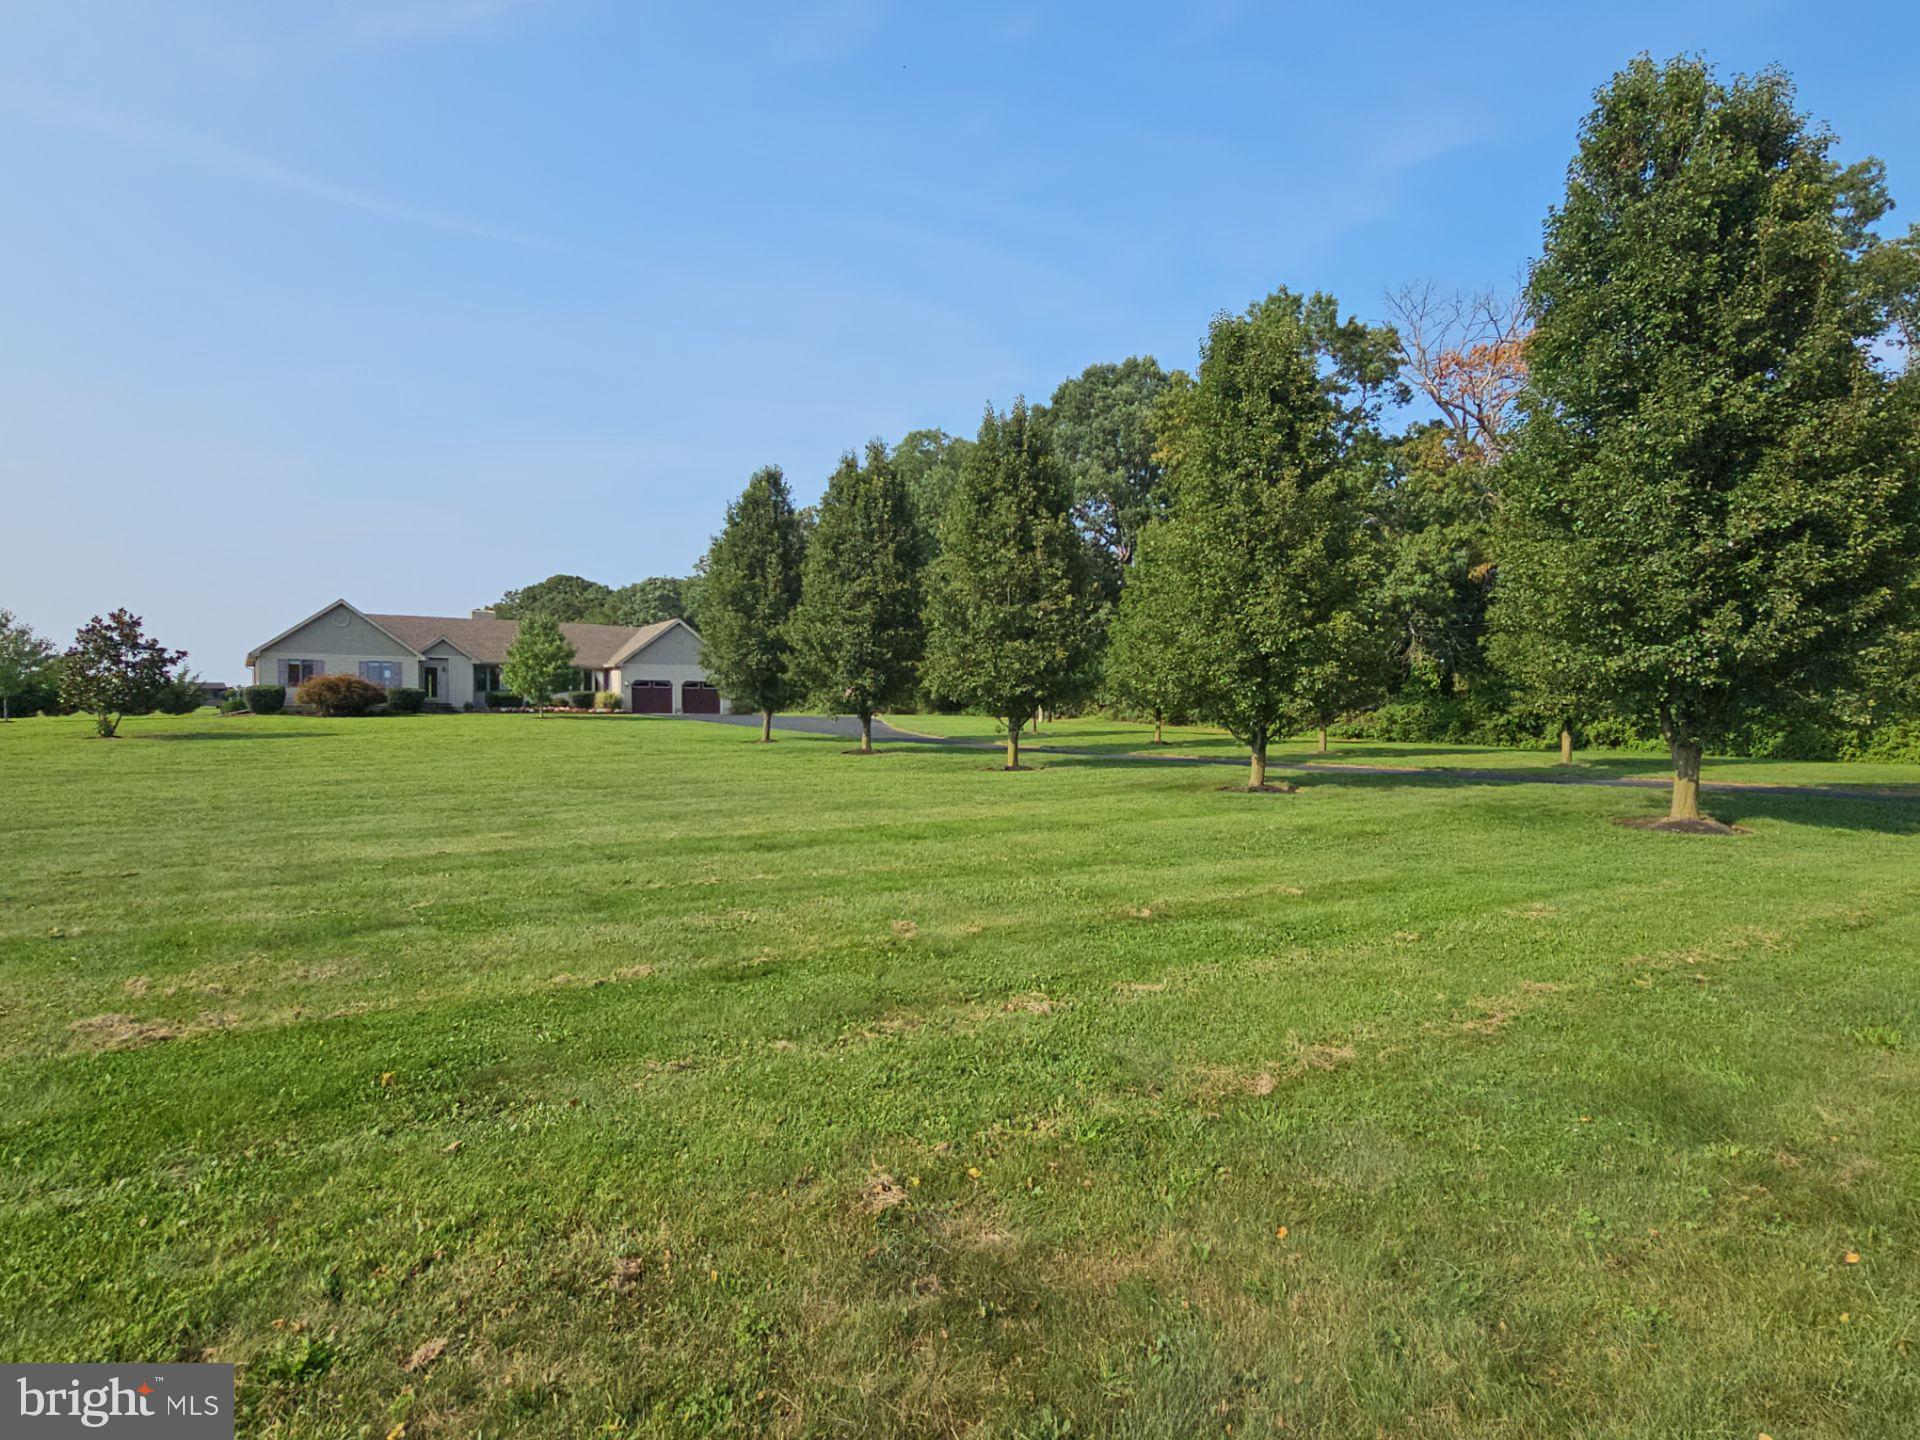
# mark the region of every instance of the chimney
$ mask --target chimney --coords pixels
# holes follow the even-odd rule
[[[490,607],[472,609],[470,618],[477,620],[497,618],[494,609]]]

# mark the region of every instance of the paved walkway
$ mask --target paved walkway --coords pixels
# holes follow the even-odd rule
[[[1270,769],[1365,776],[1427,778],[1498,784],[1552,784],[1669,791],[1672,781],[1665,777],[1597,775],[1586,771],[1483,769],[1429,766],[1402,766],[1275,759]],[[1702,780],[1702,791],[1757,795],[1920,802],[1920,792],[1861,787],[1817,786]],[[1126,763],[1227,766],[1243,770],[1248,762],[1243,756],[1208,756],[1112,751],[1028,741],[1021,744],[1022,755],[1057,755]],[[1000,740],[934,736],[896,729],[876,717],[872,725],[873,740],[998,751],[1004,747]],[[775,715],[774,729],[859,739],[857,718]],[[758,728],[762,720],[756,715],[689,715],[680,718]]]

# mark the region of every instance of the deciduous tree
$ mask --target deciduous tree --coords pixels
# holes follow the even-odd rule
[[[39,688],[56,654],[54,644],[38,634],[8,611],[0,608],[0,721],[10,720],[12,705],[16,699]]]
[[[1155,724],[1154,743],[1163,743],[1164,721],[1191,713],[1201,692],[1200,677],[1195,674],[1195,650],[1188,628],[1190,617],[1178,580],[1157,557],[1157,543],[1165,527],[1151,524],[1143,530],[1110,632],[1104,659],[1104,686],[1111,702],[1149,715]]]
[[[725,525],[709,550],[704,594],[701,604],[702,663],[724,695],[762,715],[762,741],[772,742],[772,716],[797,698],[799,691],[792,674],[788,621],[800,597],[803,531],[782,472],[776,465],[755,472],[741,496],[728,507]]]
[[[1913,435],[1872,352],[1889,317],[1860,268],[1888,199],[1874,164],[1842,168],[1832,157],[1833,137],[1796,113],[1791,83],[1778,71],[1722,83],[1705,63],[1685,58],[1662,66],[1641,58],[1599,90],[1531,281],[1532,334],[1524,424],[1503,469],[1509,528],[1502,540],[1501,608],[1531,632],[1546,665],[1577,693],[1604,696],[1626,718],[1665,735],[1674,766],[1670,819],[1697,822],[1701,752],[1758,711],[1781,714],[1848,682],[1858,658],[1897,615],[1915,574]]]
[[[1524,289],[1444,293],[1429,283],[1405,286],[1388,297],[1386,305],[1400,343],[1403,367],[1423,395],[1441,415],[1455,460],[1498,461],[1517,418],[1516,407],[1526,381],[1526,343],[1532,327]]]
[[[924,559],[930,562],[939,549],[939,529],[948,502],[959,481],[962,464],[973,442],[936,429],[912,430],[891,448],[890,460],[908,492],[923,546]]]
[[[560,623],[612,623],[608,613],[616,593],[607,586],[577,575],[556,574],[534,584],[508,591],[492,608],[500,618],[521,619],[540,614]]]
[[[1165,509],[1165,468],[1159,456],[1154,416],[1170,379],[1154,358],[1135,356],[1117,364],[1095,364],[1057,387],[1047,408],[1046,419],[1053,445],[1074,486],[1075,518],[1090,544],[1108,556],[1123,571],[1132,561],[1141,531]]]
[[[152,712],[175,666],[186,658],[186,651],[169,650],[145,634],[141,618],[122,608],[105,617],[95,616],[77,632],[74,644],[65,654],[61,682],[62,699],[75,709],[93,714],[99,736],[113,739],[124,716]]]
[[[871,723],[875,711],[901,703],[911,694],[923,645],[921,609],[921,547],[909,496],[881,441],[867,445],[864,466],[850,453],[843,458],[818,505],[818,519],[807,545],[800,602],[790,621],[794,677],[813,701],[835,713],[856,715],[861,725],[861,751],[872,752]]]
[[[501,683],[510,691],[534,706],[537,712],[544,711],[551,702],[554,692],[567,683],[574,666],[574,648],[559,629],[559,622],[547,614],[537,612],[521,621],[515,638],[507,648],[501,669]]]
[[[637,627],[687,616],[683,580],[674,577],[654,576],[622,587],[612,592],[604,608],[605,623]]]
[[[1297,725],[1324,727],[1379,686],[1387,658],[1374,592],[1376,561],[1352,471],[1354,439],[1370,425],[1369,381],[1315,334],[1330,305],[1279,291],[1239,316],[1219,315],[1210,328],[1195,385],[1174,389],[1163,412],[1173,501],[1156,553],[1169,572],[1164,581],[1184,607],[1201,712],[1249,745],[1249,788],[1264,788],[1268,743]]]
[[[998,718],[1006,728],[1007,768],[1019,767],[1019,729],[1040,711],[1075,695],[1088,684],[1094,629],[1085,589],[1087,569],[1083,545],[1071,521],[1072,491],[1068,476],[1032,422],[1024,401],[1018,399],[1007,416],[988,408],[942,522],[940,555],[931,574],[927,671],[933,687]]]

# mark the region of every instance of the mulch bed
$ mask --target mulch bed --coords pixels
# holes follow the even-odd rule
[[[1627,828],[1677,834],[1727,836],[1745,835],[1751,833],[1747,828],[1727,824],[1704,816],[1693,821],[1663,817],[1615,817],[1612,823]]]

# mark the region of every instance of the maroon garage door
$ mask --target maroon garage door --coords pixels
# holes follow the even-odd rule
[[[632,686],[632,710],[637,713],[672,713],[672,682],[661,680],[636,680]]]
[[[710,684],[699,682],[687,682],[682,685],[682,712],[693,714],[720,714],[720,698],[718,690]]]

